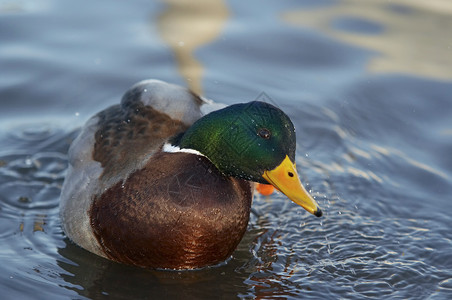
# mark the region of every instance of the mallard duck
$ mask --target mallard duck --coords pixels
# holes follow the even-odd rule
[[[62,190],[60,208],[61,221],[65,233],[75,243],[93,253],[114,261],[143,267],[169,269],[192,269],[220,263],[230,257],[246,231],[254,189],[254,183],[270,184],[317,217],[323,215],[318,205],[302,186],[295,167],[295,154],[296,140],[294,127],[288,116],[275,106],[257,101],[220,107],[179,86],[156,80],[146,80],[136,84],[127,91],[120,104],[108,108],[89,119],[69,149],[69,166]]]

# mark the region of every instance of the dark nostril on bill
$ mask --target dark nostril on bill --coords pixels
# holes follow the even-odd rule
[[[292,172],[288,172],[289,177],[294,177],[294,174]]]

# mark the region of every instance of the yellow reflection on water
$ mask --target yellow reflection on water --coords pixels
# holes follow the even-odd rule
[[[290,23],[301,26],[313,28],[341,41],[376,51],[381,54],[372,57],[367,66],[369,71],[376,72],[390,72],[405,73],[445,80],[452,80],[452,40],[451,36],[452,22],[452,0],[406,0],[392,1],[370,0],[342,0],[335,5],[319,7],[315,9],[294,11],[284,13],[282,19]],[[382,30],[375,32],[367,32],[360,27],[346,29],[335,26],[335,22],[342,19],[363,20],[374,24]]]
[[[190,89],[197,93],[202,94],[202,87],[201,82],[203,71],[203,66],[195,57],[195,51],[199,48],[213,41],[218,37],[229,14],[225,3],[221,0],[200,0],[196,1],[184,0],[164,0],[168,5],[167,10],[160,15],[158,19],[158,29],[160,34],[164,40],[174,51],[181,75],[186,79]]]

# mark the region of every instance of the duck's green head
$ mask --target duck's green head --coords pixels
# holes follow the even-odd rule
[[[204,155],[225,175],[266,184],[271,184],[295,202],[316,216],[321,216],[322,212],[315,201],[304,188],[299,179],[295,166],[296,135],[293,124],[287,115],[282,111],[274,106],[264,102],[256,101],[247,103],[232,105],[220,110],[215,111],[203,117],[193,124],[178,141],[178,146],[182,149],[195,149]]]

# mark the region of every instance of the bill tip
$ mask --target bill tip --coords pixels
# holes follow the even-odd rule
[[[314,213],[315,216],[320,217],[324,214],[323,213],[321,209],[319,208],[317,208],[317,209]]]

